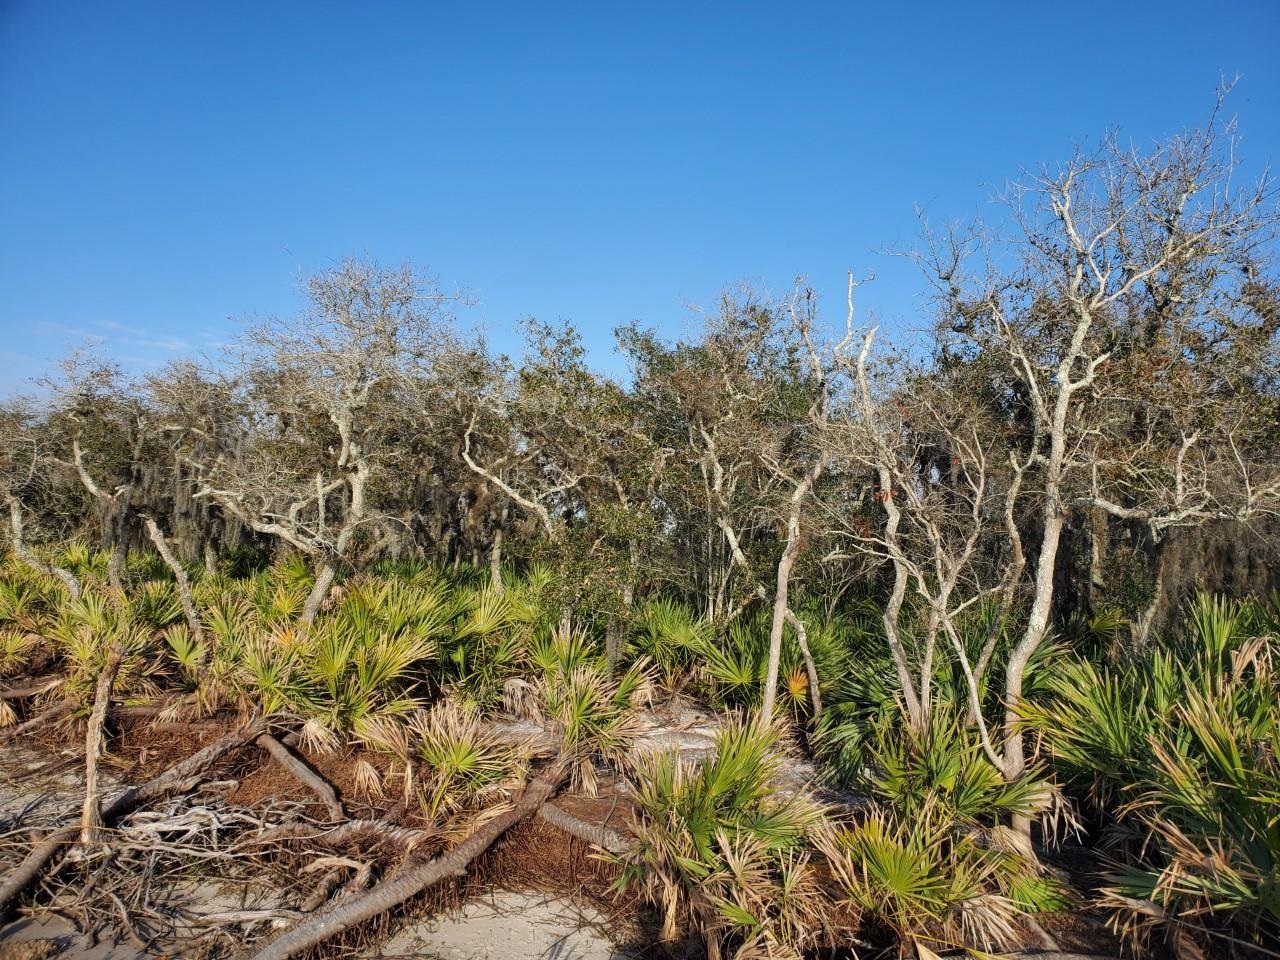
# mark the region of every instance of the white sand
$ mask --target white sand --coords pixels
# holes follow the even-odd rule
[[[603,919],[596,911],[565,900],[534,893],[495,891],[466,903],[458,911],[407,924],[369,957],[384,958],[433,958],[439,960],[616,960],[624,960],[627,954],[619,952],[603,930]]]

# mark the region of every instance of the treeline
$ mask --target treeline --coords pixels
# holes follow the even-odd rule
[[[314,619],[336,579],[386,557],[491,567],[498,590],[502,564],[552,568],[563,608],[600,626],[614,656],[640,599],[663,591],[684,599],[721,629],[756,604],[772,612],[766,714],[772,711],[781,648],[790,634],[806,648],[796,598],[837,607],[845,596],[872,594],[879,600],[902,702],[912,724],[928,719],[934,661],[957,657],[975,700],[997,668],[1010,712],[1021,697],[1022,673],[1058,620],[1119,610],[1139,648],[1159,633],[1193,587],[1257,593],[1275,585],[1274,518],[1280,499],[1280,290],[1271,260],[1278,207],[1270,180],[1244,185],[1235,175],[1232,139],[1210,126],[1139,154],[1110,143],[1011,188],[1001,230],[974,225],[926,232],[916,257],[936,296],[927,336],[890,350],[854,310],[873,288],[851,276],[840,319],[829,323],[803,283],[781,300],[739,290],[725,296],[698,336],[673,343],[637,326],[617,332],[633,374],[624,384],[592,371],[573,328],[528,324],[525,355],[516,361],[459,332],[449,292],[413,270],[348,260],[310,279],[304,314],[251,327],[217,365],[182,362],[140,379],[92,356],[74,355],[51,381],[44,400],[5,403],[0,479],[14,552],[40,565],[39,542],[87,537],[113,553],[109,579],[122,587],[128,550],[148,544],[192,566],[289,552],[305,556],[318,575],[301,619]],[[1021,774],[1024,751],[1016,723],[977,712],[984,746],[1010,780]],[[977,606],[994,608],[989,643],[968,650],[956,625]]]

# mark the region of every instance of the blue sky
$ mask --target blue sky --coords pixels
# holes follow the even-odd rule
[[[1228,109],[1239,117],[1249,167],[1280,160],[1280,3],[1101,4],[612,3],[134,3],[0,0],[0,391],[10,392],[72,346],[93,338],[125,364],[139,368],[210,350],[233,334],[238,318],[296,311],[299,278],[348,254],[419,265],[477,298],[464,320],[483,325],[503,348],[521,317],[575,321],[602,369],[621,369],[610,349],[612,327],[635,319],[676,336],[725,286],[742,279],[780,292],[803,272],[839,318],[846,269],[878,272],[861,299],[890,326],[910,327],[920,315],[922,287],[913,267],[884,252],[914,241],[917,204],[935,221],[986,212],[994,190],[1024,167],[1058,159],[1111,126],[1141,145],[1204,119],[1221,74],[1242,76]]]

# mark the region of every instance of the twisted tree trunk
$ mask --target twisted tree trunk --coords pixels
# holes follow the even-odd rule
[[[11,495],[8,499],[10,512],[11,546],[14,553],[19,559],[40,573],[58,577],[66,586],[72,600],[79,599],[81,593],[81,586],[78,580],[70,571],[54,565],[44,563],[26,544],[24,534],[24,522],[22,506],[18,499]]]
[[[549,802],[538,808],[536,816],[540,819],[575,838],[583,840],[614,854],[624,854],[632,848],[633,843],[620,833],[600,824],[584,821],[564,811]]]
[[[336,571],[331,561],[325,560],[320,564],[316,574],[316,581],[306,601],[300,618],[302,623],[309,625],[313,622],[325,600],[336,575]]]
[[[95,697],[86,732],[85,791],[81,824],[81,843],[87,845],[99,842],[103,824],[98,783],[98,768],[104,740],[104,727],[110,704],[112,688],[123,659],[122,651],[115,649],[110,651],[98,675],[95,686]]]
[[[197,610],[192,592],[189,578],[185,569],[175,556],[169,546],[168,541],[153,518],[148,516],[143,518],[148,535],[163,561],[174,576],[176,586],[188,625],[194,640],[199,641],[203,635],[203,628]]]

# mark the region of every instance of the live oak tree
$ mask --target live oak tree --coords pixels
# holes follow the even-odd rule
[[[832,393],[836,370],[835,360],[845,352],[853,337],[855,279],[849,273],[845,337],[828,350],[819,341],[816,293],[799,282],[785,309],[789,323],[785,335],[793,348],[785,352],[788,362],[785,378],[789,388],[783,391],[773,419],[781,425],[773,445],[761,452],[763,462],[779,483],[781,496],[778,520],[783,545],[777,561],[765,685],[761,713],[765,719],[773,718],[784,629],[789,624],[794,632],[805,663],[814,719],[822,713],[820,680],[807,640],[806,628],[789,603],[790,579],[803,544],[802,523],[813,513],[815,486],[822,480],[831,456],[826,437],[832,426]]]
[[[125,557],[137,533],[136,505],[157,481],[152,470],[158,459],[147,401],[118,366],[78,350],[60,365],[60,375],[46,382],[57,398],[57,411],[49,422],[56,448],[48,454],[49,465],[65,469],[94,501],[101,519],[102,543],[109,553],[108,580],[116,590],[122,590]]]
[[[770,564],[763,545],[775,533],[766,499],[774,496],[774,477],[761,460],[760,452],[771,444],[776,425],[769,422],[768,411],[776,409],[783,380],[779,375],[779,318],[773,305],[747,289],[725,295],[698,337],[668,345],[651,333],[634,328],[621,332],[635,369],[635,392],[660,446],[673,451],[662,498],[670,514],[671,535],[681,548],[679,579],[698,591],[706,619],[722,626],[737,617],[749,605],[767,597],[761,572]]]
[[[206,413],[235,420],[199,425],[197,416],[183,431],[200,498],[208,498],[252,530],[296,549],[315,564],[317,579],[301,614],[304,623],[314,619],[341,565],[351,561],[361,543],[395,518],[369,495],[394,456],[390,441],[404,421],[398,390],[405,378],[429,377],[452,350],[450,303],[456,299],[408,268],[389,269],[349,259],[307,281],[308,309],[296,319],[267,321],[251,328],[244,336],[227,374],[230,402],[205,408]]]
[[[699,337],[669,346],[634,326],[622,334],[636,367],[636,391],[663,448],[671,451],[671,466],[663,492],[678,538],[697,562],[689,576],[701,579],[706,617],[723,628],[753,603],[772,603],[773,610],[761,710],[765,716],[773,716],[784,628],[790,626],[803,653],[815,715],[821,710],[819,679],[807,645],[805,628],[789,601],[790,580],[802,545],[802,521],[810,515],[812,486],[824,475],[827,453],[819,438],[828,418],[828,358],[816,329],[816,296],[800,283],[787,301],[773,302],[745,289],[723,296],[719,311],[708,319]]]
[[[657,489],[669,454],[650,435],[641,411],[626,389],[588,369],[580,339],[572,327],[552,327],[531,321],[526,326],[527,353],[518,368],[502,357],[491,365],[488,377],[471,378],[475,387],[466,402],[462,460],[503,503],[501,518],[522,514],[541,536],[525,548],[525,558],[543,561],[557,570],[563,609],[586,608],[605,621],[608,660],[612,667],[620,657],[622,633],[629,621],[644,563],[656,539]],[[496,525],[494,555],[503,541],[504,526]],[[496,569],[492,581],[501,588]]]
[[[122,575],[127,552],[140,538],[140,529],[171,572],[189,629],[197,638],[202,632],[186,569],[161,525],[170,522],[182,497],[180,467],[168,448],[168,437],[158,422],[157,408],[144,383],[130,381],[117,366],[75,355],[63,364],[63,377],[56,386],[65,395],[61,416],[52,419],[65,430],[64,444],[69,446],[68,460],[50,459],[72,472],[88,495],[99,505],[109,551],[108,580],[117,591],[125,590]]]
[[[1271,182],[1236,185],[1230,135],[1212,127],[1173,138],[1147,154],[1121,149],[1114,140],[1008,191],[1017,236],[1009,242],[977,229],[933,236],[921,259],[939,290],[938,361],[928,378],[882,396],[862,383],[857,416],[876,446],[870,459],[884,508],[880,528],[869,537],[896,572],[885,623],[912,582],[928,609],[920,677],[906,703],[913,716],[927,710],[927,668],[935,631],[951,639],[957,614],[980,597],[1017,590],[1023,618],[1002,669],[1002,712],[985,747],[1008,780],[1020,778],[1028,761],[1019,715],[1028,664],[1044,642],[1053,621],[1063,531],[1074,512],[1095,511],[1116,522],[1139,524],[1156,544],[1172,530],[1219,520],[1239,522],[1274,514],[1280,498],[1274,435],[1257,416],[1258,403],[1275,381],[1276,324],[1258,309],[1257,286],[1277,221]],[[952,639],[973,688],[978,667]],[[865,374],[869,338],[854,368],[855,379]],[[894,649],[901,682],[908,689],[901,652]],[[989,404],[985,411],[970,406],[975,396]]]
[[[46,422],[29,401],[16,398],[0,406],[0,496],[7,514],[9,544],[15,555],[27,565],[45,574],[57,576],[64,584],[72,598],[79,598],[82,585],[72,572],[42,559],[30,543],[30,519],[32,515],[57,518],[66,516],[65,501],[47,467],[51,442]]]

